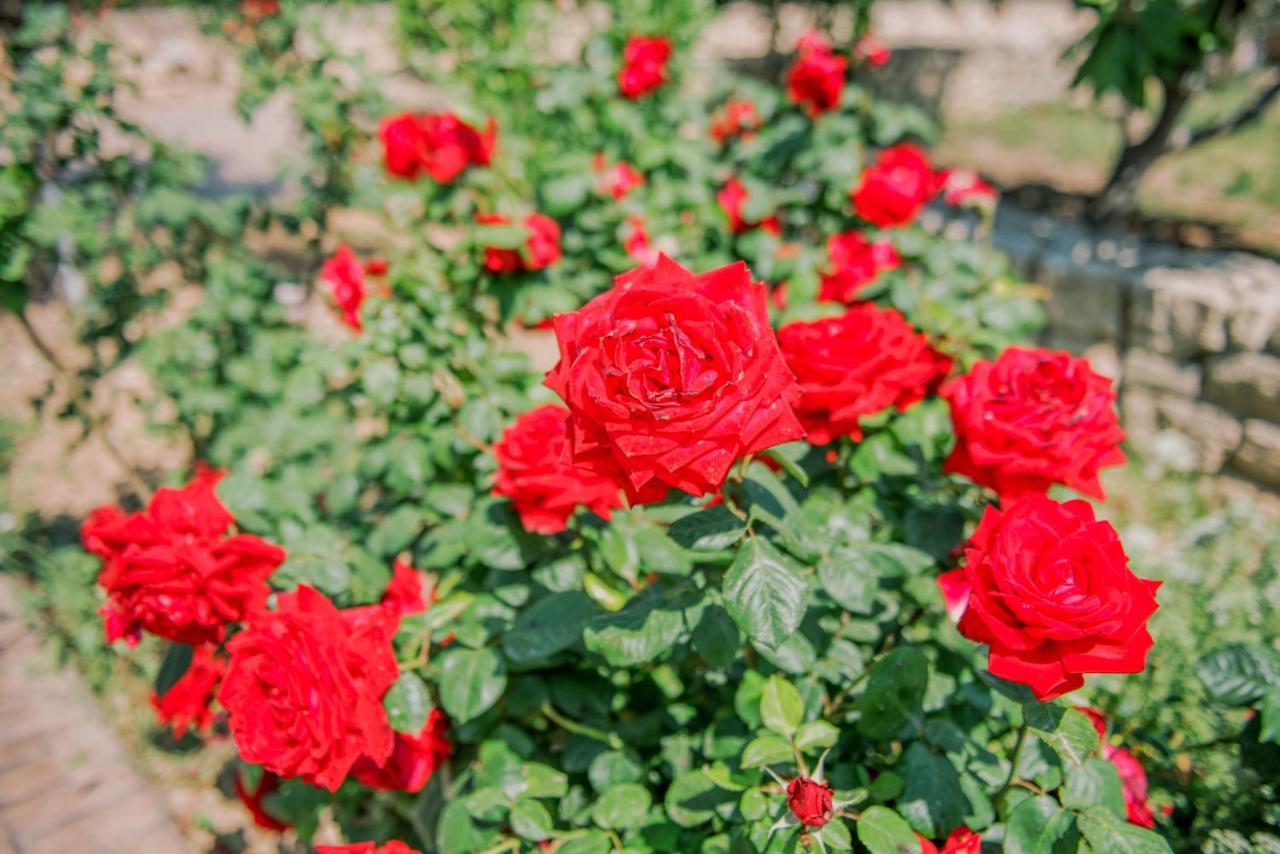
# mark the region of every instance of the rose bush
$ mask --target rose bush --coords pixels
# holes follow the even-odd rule
[[[541,6],[510,14],[491,3],[403,4],[406,61],[449,95],[451,112],[421,115],[390,106],[367,122],[341,164],[315,135],[332,180],[306,210],[353,204],[382,228],[335,236],[315,217],[302,312],[267,259],[230,253],[213,271],[198,309],[141,346],[160,395],[156,425],[188,437],[206,470],[182,490],[158,490],[145,512],[98,511],[84,523],[112,638],[144,634],[141,657],[164,642],[155,695],[160,722],[230,739],[237,751],[235,788],[256,825],[309,840],[338,829],[352,852],[868,850],[1165,850],[1171,787],[1137,772],[1156,753],[1152,736],[1097,730],[1075,705],[1103,697],[1112,720],[1125,713],[1120,676],[1144,668],[1157,585],[1131,572],[1116,530],[1066,490],[1098,496],[1097,472],[1121,459],[1111,384],[1075,357],[1012,346],[1036,331],[1039,307],[986,244],[942,239],[926,221],[990,213],[981,183],[937,171],[922,148],[932,131],[921,115],[871,98],[860,76],[876,73],[871,42],[853,48],[807,36],[784,79],[760,81],[721,71],[700,86],[685,73],[704,4],[622,4],[570,63],[495,45],[545,45],[556,20]],[[283,1],[278,11],[239,17],[265,69],[287,68],[298,7]]]

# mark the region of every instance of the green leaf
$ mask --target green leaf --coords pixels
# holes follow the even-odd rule
[[[475,245],[483,247],[491,247],[503,249],[517,249],[523,246],[529,237],[529,230],[523,224],[495,224],[491,225],[473,225],[472,238]]]
[[[861,713],[858,726],[863,733],[873,739],[889,738],[899,731],[910,719],[923,720],[923,711],[921,706],[927,688],[928,674],[927,662],[922,653],[911,647],[900,647],[890,651],[873,665],[865,691],[859,701]]]
[[[520,837],[536,842],[550,838],[554,829],[554,822],[548,811],[539,801],[531,799],[524,799],[517,802],[511,809],[509,819],[512,830]]]
[[[1047,744],[1062,760],[1067,766],[1078,766],[1097,751],[1099,740],[1097,731],[1086,715],[1075,709],[1064,708],[1052,703],[1027,702],[1023,707],[1024,721],[1033,733]]]
[[[185,674],[189,668],[193,657],[193,648],[187,644],[171,643],[167,647],[159,669],[155,677],[154,690],[158,696],[163,697]]]
[[[611,750],[598,754],[591,762],[588,772],[588,777],[593,787],[599,792],[604,792],[619,783],[638,783],[644,778],[644,767],[630,755],[621,751]]]
[[[650,795],[646,787],[638,783],[621,783],[612,787],[599,798],[592,808],[592,820],[600,827],[606,829],[623,829],[640,826],[645,823],[648,811],[652,803]]]
[[[905,779],[905,788],[897,803],[898,810],[917,832],[928,838],[942,837],[951,829],[963,823],[969,805],[960,783],[960,777],[951,762],[945,755],[932,752],[922,741],[915,741],[906,750],[898,772]]]
[[[453,800],[446,805],[440,816],[436,834],[437,847],[440,854],[468,854],[485,849],[489,844],[494,834],[477,828],[462,800]]]
[[[1280,689],[1273,689],[1263,697],[1258,708],[1260,719],[1259,742],[1280,742]]]
[[[1231,706],[1247,705],[1259,699],[1271,687],[1280,686],[1280,679],[1275,660],[1265,651],[1259,648],[1242,644],[1237,644],[1211,652],[1201,657],[1196,663],[1195,670],[1209,695],[1216,702]]]
[[[835,726],[823,719],[806,723],[800,726],[797,731],[794,740],[797,747],[804,752],[811,752],[833,746],[839,738],[840,732]]]
[[[872,612],[878,587],[878,577],[874,568],[863,553],[847,549],[839,549],[835,553],[822,557],[817,566],[819,580],[823,588],[837,604],[851,612],[864,615]]]
[[[569,590],[548,596],[521,612],[511,630],[507,632],[502,641],[503,651],[512,662],[522,663],[544,659],[571,647],[579,641],[586,626],[601,613],[601,608],[584,593],[578,590]]]
[[[669,603],[661,590],[650,587],[633,598],[618,612],[601,614],[592,619],[583,633],[583,641],[587,649],[603,656],[609,664],[615,667],[631,667],[652,661],[669,650],[677,643],[685,629],[684,613],[682,609],[666,607]]]
[[[740,548],[724,579],[723,595],[725,609],[743,631],[753,640],[769,648],[776,648],[790,635],[798,629],[804,615],[807,585],[794,561],[782,553],[762,537],[753,537]]]
[[[393,556],[408,547],[423,530],[425,523],[425,516],[418,507],[403,505],[393,510],[374,528],[367,541],[369,549],[375,553],[388,558]]]
[[[527,797],[534,798],[563,798],[568,792],[568,776],[563,772],[544,764],[531,762],[526,764],[523,770],[525,781],[525,788],[522,794]]]
[[[506,671],[501,658],[493,649],[455,649],[446,652],[443,657],[440,684],[441,703],[446,713],[458,724],[463,724],[481,715],[495,704],[506,687]]]
[[[730,547],[742,539],[746,531],[746,523],[721,504],[680,517],[672,522],[667,531],[668,536],[683,548],[694,551],[720,551]]]
[[[827,850],[838,850],[843,851],[852,849],[852,841],[847,823],[841,818],[837,817],[832,820],[814,832],[815,838],[821,839],[823,847]]]
[[[794,756],[788,742],[782,737],[772,734],[767,734],[759,737],[750,742],[744,750],[741,759],[742,768],[755,768],[794,761]]]
[[[1063,806],[1070,809],[1083,810],[1096,806],[1105,807],[1122,819],[1126,816],[1122,782],[1116,767],[1110,762],[1101,758],[1093,758],[1080,766],[1066,769],[1066,779],[1060,794]]]
[[[1094,852],[1110,854],[1169,854],[1171,849],[1167,841],[1155,832],[1130,823],[1105,808],[1095,807],[1082,812],[1077,819],[1078,828]]]
[[[427,686],[419,676],[410,672],[403,672],[382,699],[391,726],[395,731],[413,735],[420,733],[425,724],[432,706]]]
[[[664,804],[668,816],[678,825],[685,828],[692,828],[705,823],[713,817],[720,806],[733,804],[736,799],[734,793],[718,788],[699,768],[683,773],[676,777],[667,791]]]
[[[799,693],[791,683],[782,676],[775,674],[767,678],[762,692],[760,709],[762,721],[766,727],[787,738],[791,737],[803,719],[804,705]]]
[[[612,840],[604,833],[595,829],[584,832],[578,831],[573,834],[561,837],[564,841],[555,848],[556,854],[610,854],[614,850]]]
[[[877,805],[866,809],[857,820],[857,837],[871,854],[919,854],[920,844],[915,834],[905,820],[891,809]]]
[[[1007,854],[1045,854],[1052,851],[1054,843],[1068,832],[1074,819],[1072,814],[1063,810],[1054,799],[1041,795],[1027,798],[1015,806],[1006,822],[1004,850]]]
[[[712,604],[704,610],[701,618],[692,635],[693,647],[711,666],[723,668],[730,666],[736,658],[741,639],[737,625],[724,609],[719,604]]]

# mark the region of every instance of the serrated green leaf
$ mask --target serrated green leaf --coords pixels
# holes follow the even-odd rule
[[[1079,766],[1097,751],[1099,741],[1097,730],[1086,715],[1075,709],[1064,708],[1052,703],[1029,702],[1023,705],[1024,721],[1033,733],[1042,740],[1069,766]]]
[[[802,751],[807,753],[833,746],[839,738],[840,732],[835,726],[823,719],[806,723],[800,726],[797,731],[794,740],[797,747]]]
[[[858,838],[871,854],[919,854],[920,844],[914,832],[905,820],[891,809],[877,805],[863,811],[857,821],[856,829]]]
[[[1280,674],[1273,656],[1263,649],[1243,644],[1236,644],[1206,654],[1197,661],[1195,670],[1210,697],[1216,702],[1231,706],[1247,705],[1259,699],[1270,687],[1280,687]]]
[[[441,667],[440,691],[442,708],[454,722],[463,724],[481,715],[494,705],[506,687],[506,670],[501,658],[493,649],[453,649],[445,652]]]
[[[504,652],[511,661],[521,663],[546,658],[571,647],[580,640],[584,629],[603,610],[589,597],[578,589],[551,594],[520,613],[512,629],[505,634],[502,644]]]
[[[1126,821],[1101,806],[1085,810],[1078,816],[1077,823],[1081,833],[1094,851],[1109,854],[1169,854],[1171,849],[1167,841],[1157,833]]]
[[[790,635],[797,630],[804,615],[807,585],[799,573],[799,567],[789,558],[761,537],[754,537],[741,547],[724,579],[724,607],[740,628],[753,640],[769,648],[776,648]]]
[[[962,824],[969,805],[961,787],[959,774],[946,756],[932,751],[922,741],[915,741],[907,749],[897,768],[905,781],[905,787],[897,802],[897,809],[916,831],[928,838],[942,837],[951,829]]]
[[[859,729],[870,738],[888,738],[895,734],[911,719],[923,719],[922,704],[928,681],[928,665],[922,653],[911,647],[899,647],[891,651],[873,664],[866,688],[859,702],[861,714],[858,724]]]
[[[510,812],[509,819],[512,830],[520,837],[537,842],[550,838],[554,829],[554,822],[549,812],[539,801],[531,799],[522,799],[513,806]]]
[[[606,829],[625,829],[643,825],[652,802],[648,790],[640,783],[619,783],[601,795],[592,808],[592,819],[600,827]]]
[[[773,734],[766,734],[755,739],[749,743],[743,752],[741,762],[742,768],[755,768],[794,761],[794,757],[790,746],[784,738]]]
[[[761,696],[760,712],[762,721],[766,727],[787,738],[792,736],[803,719],[804,705],[798,692],[793,685],[782,676],[775,674],[766,679]]]
[[[1065,781],[1060,795],[1063,806],[1070,809],[1083,810],[1096,806],[1104,807],[1122,819],[1126,816],[1122,782],[1115,765],[1105,759],[1094,758],[1086,761],[1082,766],[1066,768]]]
[[[432,707],[429,693],[426,685],[417,674],[404,671],[383,698],[383,705],[387,712],[390,725],[395,731],[415,735],[421,732]]]

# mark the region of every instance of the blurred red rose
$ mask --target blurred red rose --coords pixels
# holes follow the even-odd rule
[[[1152,639],[1144,624],[1157,607],[1154,594],[1160,583],[1139,578],[1128,568],[1128,559],[1112,525],[1095,519],[1093,507],[1082,499],[1061,503],[1034,493],[1016,501],[1004,510],[988,507],[965,552],[964,569],[971,591],[959,625],[960,634],[989,646],[989,670],[997,676],[1028,685],[1039,700],[1046,701],[1081,686],[1085,673],[1135,673],[1143,670]]]
[[[574,461],[624,483],[634,504],[658,501],[670,486],[696,496],[719,490],[733,462],[744,456],[804,436],[792,408],[800,393],[780,354],[768,317],[765,287],[752,282],[746,266],[740,262],[698,276],[662,255],[653,269],[637,269],[617,278],[613,288],[590,301],[580,310],[554,317],[561,361],[548,373],[546,384],[560,395],[570,410],[570,446]]]
[[[853,302],[864,285],[874,281],[880,271],[899,268],[902,260],[892,243],[886,240],[872,242],[859,232],[850,231],[828,237],[827,248],[831,270],[822,275],[818,300],[848,304]]]
[[[1131,753],[1123,748],[1105,745],[1103,749],[1103,756],[1116,767],[1121,779],[1128,822],[1147,828],[1155,828],[1155,817],[1148,800],[1148,783],[1145,771],[1137,758]]]
[[[321,279],[329,286],[332,297],[337,306],[342,310],[342,321],[358,332],[363,328],[359,312],[366,295],[366,290],[364,278],[365,271],[352,250],[347,245],[340,245],[333,256],[326,260],[321,269]]]
[[[622,506],[619,481],[574,464],[569,453],[568,431],[569,411],[560,406],[544,405],[522,415],[506,430],[494,449],[498,464],[494,494],[510,498],[526,531],[544,534],[554,534],[564,530],[568,519],[579,506],[585,507],[608,520],[611,509]]]
[[[278,790],[280,782],[279,776],[268,771],[262,771],[258,784],[251,793],[245,785],[241,770],[237,767],[234,783],[236,795],[250,813],[255,825],[264,829],[282,833],[292,825],[278,819],[266,809],[265,800],[268,796]]]
[[[393,575],[380,601],[380,605],[392,615],[398,618],[406,615],[424,612],[435,600],[434,590],[428,594],[424,592],[424,587],[418,571],[400,559],[396,559],[393,564]]]
[[[1124,437],[1114,407],[1116,395],[1108,378],[1092,371],[1087,360],[1065,352],[1010,347],[994,362],[978,361],[969,372],[948,382],[940,392],[949,404],[957,442],[943,469],[994,489],[1004,499],[1044,491],[1057,482],[1095,498],[1104,498],[1098,470],[1123,463],[1126,457],[1119,446]]]
[[[856,213],[865,220],[881,228],[900,226],[912,222],[922,207],[939,190],[938,180],[926,155],[920,148],[910,144],[899,144],[881,151],[875,162],[865,169],[851,196]]]
[[[377,606],[339,611],[323,594],[302,585],[294,592],[278,595],[276,610],[255,615],[246,627],[227,643],[231,661],[218,698],[228,713],[231,732],[242,759],[285,777],[300,777],[309,784],[336,791],[359,758],[365,756],[378,765],[388,760],[395,741],[381,700],[399,674],[390,642],[398,619]]]
[[[891,50],[871,34],[866,34],[859,39],[855,45],[852,56],[857,60],[866,64],[872,68],[880,68],[887,64],[891,57]]]
[[[980,854],[982,848],[981,841],[981,836],[965,826],[960,826],[952,831],[945,841],[941,850],[931,841],[917,834],[920,845],[921,854]]]
[[[601,192],[608,194],[617,200],[625,198],[631,191],[644,183],[644,176],[630,164],[622,161],[612,164],[608,164],[603,154],[598,152],[593,161],[594,170],[600,175],[599,187]]]
[[[358,781],[369,787],[382,790],[416,793],[423,789],[436,769],[446,762],[452,751],[452,744],[447,737],[448,719],[437,709],[432,709],[421,731],[416,736],[397,732],[392,753],[384,763],[378,764],[367,758],[361,758],[353,768],[352,773]]]
[[[373,842],[361,842],[342,845],[316,845],[316,854],[422,854],[419,851],[398,840],[391,840],[379,847]]]
[[[666,79],[666,66],[672,52],[671,42],[665,37],[661,36],[652,37],[631,36],[624,49],[622,66],[618,72],[619,91],[628,99],[636,99],[662,85]]]
[[[827,40],[816,32],[810,32],[803,37],[797,45],[798,57],[786,76],[789,98],[807,113],[815,117],[839,105],[844,86],[848,60],[833,53]]]
[[[795,410],[813,445],[824,445],[845,434],[860,442],[863,436],[859,421],[893,406],[901,412],[923,399],[950,372],[951,360],[938,352],[897,311],[866,303],[849,308],[842,316],[785,324],[777,334],[784,359],[795,375],[802,396]]]
[[[825,783],[805,777],[797,777],[789,782],[787,789],[787,804],[792,813],[801,824],[807,827],[822,827],[831,819],[833,811],[833,797],[831,787]]]
[[[968,170],[947,169],[938,173],[937,179],[940,185],[944,201],[948,204],[981,207],[993,205],[997,195],[995,189],[975,172]]]
[[[429,114],[406,113],[383,119],[379,132],[384,151],[384,165],[389,174],[413,180],[424,173],[440,183],[451,183],[470,165],[489,165],[496,141],[496,124],[491,118],[482,133],[451,113]]]
[[[216,695],[216,690],[225,672],[226,664],[213,645],[202,645],[194,650],[191,660],[186,671],[162,696],[155,693],[151,694],[151,702],[160,723],[168,725],[175,739],[181,739],[189,729],[203,733],[210,729],[214,718],[212,703]]]
[[[754,104],[746,100],[731,100],[713,115],[709,128],[712,139],[717,143],[722,145],[730,139],[739,135],[748,140],[761,125],[761,119]]]
[[[637,216],[629,216],[626,221],[625,227],[627,231],[627,235],[624,241],[624,249],[628,255],[639,264],[650,269],[655,265],[660,254],[655,246],[651,243],[643,217]]]
[[[526,216],[523,222],[528,232],[523,253],[517,249],[490,247],[485,248],[485,266],[490,272],[500,275],[510,275],[520,272],[541,270],[557,262],[562,256],[560,244],[561,229],[556,221],[542,214],[533,213]],[[509,218],[500,214],[478,214],[475,218],[476,222],[482,224],[500,225],[509,224]]]
[[[724,186],[717,194],[717,201],[726,215],[730,229],[735,234],[739,234],[758,227],[774,235],[781,234],[781,223],[776,213],[758,222],[749,222],[743,219],[742,209],[749,196],[747,188],[735,177],[729,179]]]
[[[153,495],[145,511],[126,515],[117,508],[101,508],[90,515],[82,530],[82,540],[104,562],[98,581],[109,597],[102,610],[108,641],[124,638],[135,644],[140,629],[175,642],[196,646],[223,639],[227,624],[238,622],[263,605],[268,594],[267,578],[285,558],[285,551],[253,535],[226,535],[234,520],[213,492],[222,472],[203,470],[183,489],[161,488]]]

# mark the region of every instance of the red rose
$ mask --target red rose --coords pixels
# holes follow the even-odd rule
[[[384,119],[379,132],[383,145],[385,167],[390,174],[413,180],[425,172],[439,183],[451,183],[470,165],[489,165],[496,140],[496,125],[491,118],[482,133],[451,113],[415,115],[407,113]]]
[[[671,42],[665,37],[660,36],[654,37],[631,36],[624,49],[623,64],[618,73],[619,91],[626,97],[634,100],[662,85],[666,79],[666,64],[672,52]]]
[[[381,765],[392,753],[394,740],[381,699],[399,675],[390,641],[398,621],[378,606],[338,611],[323,594],[303,585],[294,592],[278,595],[277,610],[256,615],[246,628],[229,641],[230,665],[218,698],[229,715],[231,733],[243,759],[286,777],[301,777],[310,784],[336,791],[360,756]]]
[[[920,844],[921,854],[980,854],[982,848],[981,841],[981,836],[965,826],[961,826],[952,831],[945,841],[941,851],[929,840],[917,834]]]
[[[937,179],[940,185],[944,201],[952,205],[966,205],[974,207],[985,207],[994,204],[996,192],[992,186],[980,178],[977,173],[967,170],[948,169],[938,173]]]
[[[566,529],[568,520],[578,506],[586,507],[607,520],[612,508],[621,507],[621,487],[618,481],[574,464],[570,456],[568,437],[569,411],[560,406],[544,405],[522,415],[506,430],[494,449],[498,464],[494,494],[510,498],[527,532],[554,534]]]
[[[240,11],[242,16],[252,21],[258,20],[262,18],[274,16],[280,14],[280,8],[278,0],[241,0]]]
[[[548,373],[546,384],[560,395],[570,409],[570,444],[574,461],[625,484],[634,504],[658,501],[670,486],[696,496],[719,490],[733,462],[742,457],[804,436],[792,408],[800,393],[782,359],[768,319],[765,287],[752,283],[748,269],[741,262],[697,276],[663,255],[653,269],[636,269],[617,278],[614,287],[575,312],[554,316],[561,361]]]
[[[950,371],[951,360],[932,349],[924,336],[916,331],[897,311],[865,303],[850,308],[841,316],[787,324],[777,332],[783,358],[796,376],[802,396],[795,410],[813,445],[824,445],[845,434],[860,442],[863,436],[859,420],[893,406],[901,412],[923,399]]]
[[[358,261],[353,251],[347,245],[340,245],[333,256],[326,260],[321,269],[321,279],[329,286],[333,300],[342,311],[342,321],[359,333],[362,327],[359,311],[366,295],[364,276],[365,270]]]
[[[169,725],[174,739],[182,739],[188,729],[206,733],[212,725],[214,715],[211,705],[216,695],[217,686],[225,673],[226,664],[216,653],[216,647],[205,645],[194,650],[192,658],[185,673],[161,696],[155,693],[151,694],[151,702],[160,723]]]
[[[1079,705],[1074,708],[1087,716],[1097,732],[1100,740],[1106,738],[1107,723],[1105,717],[1101,711],[1092,707]]]
[[[1103,746],[1103,756],[1115,766],[1121,779],[1128,822],[1147,828],[1155,828],[1155,817],[1148,800],[1148,781],[1144,770],[1138,759],[1131,753],[1123,748],[1107,745]]]
[[[828,784],[804,777],[796,777],[787,786],[787,804],[794,816],[803,825],[809,827],[821,827],[831,819],[833,811],[833,802],[832,789]]]
[[[891,50],[872,35],[868,34],[861,37],[856,44],[853,51],[854,58],[861,62],[864,62],[872,68],[880,68],[887,64],[891,57]]]
[[[810,115],[815,117],[839,105],[845,81],[845,73],[848,63],[847,59],[834,54],[825,38],[816,32],[809,32],[797,44],[798,58],[786,75],[789,98]]]
[[[717,143],[722,145],[734,136],[741,136],[745,139],[752,137],[761,124],[761,119],[753,103],[745,100],[730,100],[712,118],[709,129],[712,139]]]
[[[717,201],[726,215],[731,231],[735,234],[743,233],[757,227],[776,235],[781,233],[781,223],[776,213],[758,222],[748,222],[743,219],[742,209],[749,196],[746,187],[735,177],[728,180],[724,186],[717,194]]]
[[[262,771],[258,784],[251,793],[244,784],[241,771],[237,768],[234,784],[236,795],[250,813],[255,825],[263,829],[280,832],[288,829],[291,825],[278,819],[265,808],[265,799],[279,788],[280,778],[271,772]]]
[[[418,572],[405,562],[398,559],[393,562],[393,576],[380,602],[381,607],[397,618],[406,615],[425,612],[429,604],[435,602],[435,593],[425,594],[423,584]]]
[[[221,640],[227,624],[239,622],[264,603],[269,591],[265,580],[286,557],[283,550],[253,535],[226,535],[234,520],[215,495],[214,488],[222,473],[204,469],[184,489],[157,489],[145,511],[126,515],[114,507],[93,512],[81,532],[87,547],[105,561],[98,582],[109,594],[103,612],[108,641],[129,637],[134,643],[140,629],[172,641],[196,646]]]
[[[949,404],[957,442],[943,469],[960,474],[999,493],[1003,500],[1046,490],[1057,482],[1098,499],[1105,497],[1098,475],[1101,468],[1122,464],[1126,458],[1119,445],[1124,436],[1113,407],[1116,396],[1109,379],[1092,371],[1086,359],[1043,349],[1009,348],[994,362],[978,361],[968,373],[949,382],[940,391]]]
[[[900,226],[912,221],[926,202],[937,192],[939,184],[926,155],[918,147],[908,144],[899,144],[881,151],[875,163],[864,170],[858,186],[851,194],[856,213],[865,220],[881,228]]]
[[[353,768],[353,774],[358,781],[369,787],[382,790],[416,793],[423,789],[436,769],[446,762],[452,751],[452,743],[447,739],[448,720],[438,709],[432,709],[421,731],[415,736],[396,732],[394,747],[390,757],[380,765],[367,758],[361,758]]]
[[[827,248],[831,271],[822,275],[819,300],[848,304],[854,301],[861,288],[875,279],[880,271],[899,268],[902,259],[890,241],[868,241],[866,237],[857,231],[850,231],[828,237]]]
[[[634,189],[644,183],[644,176],[631,165],[625,162],[619,162],[611,165],[606,162],[603,153],[597,153],[593,163],[595,171],[600,175],[599,186],[600,192],[611,195],[617,200],[623,199]]]
[[[490,272],[500,275],[509,275],[524,271],[534,271],[544,269],[559,260],[562,254],[559,242],[561,231],[556,221],[542,214],[534,213],[525,217],[524,224],[529,233],[523,255],[519,250],[494,247],[487,247],[485,251],[485,266]],[[500,214],[477,214],[476,221],[481,224],[508,224],[511,220]]]
[[[1082,685],[1085,673],[1140,673],[1153,641],[1144,624],[1157,607],[1154,595],[1160,583],[1134,576],[1117,534],[1108,522],[1096,520],[1092,506],[1081,499],[1061,503],[1034,493],[1017,501],[1004,510],[988,507],[965,552],[965,571],[970,587],[969,601],[959,622],[960,634],[990,647],[988,667],[994,675],[1029,685],[1038,699],[1047,701]]]
[[[651,243],[643,217],[635,216],[629,216],[626,222],[627,235],[624,241],[624,249],[628,255],[640,265],[650,268],[656,264],[659,256],[658,250]]]
[[[316,845],[316,854],[422,854],[399,840],[391,840],[379,847],[373,842],[361,842],[342,845]]]

